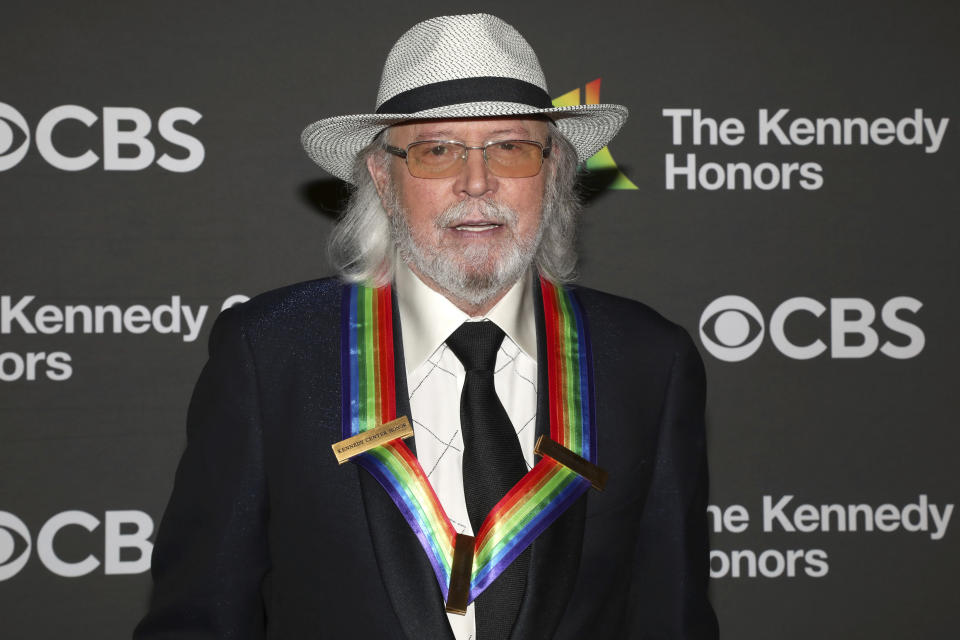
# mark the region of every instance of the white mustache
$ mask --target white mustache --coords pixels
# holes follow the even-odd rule
[[[435,223],[438,228],[449,228],[457,226],[468,220],[476,222],[479,217],[482,221],[515,228],[518,217],[517,212],[507,205],[490,200],[470,201],[465,200],[449,207],[440,214]]]

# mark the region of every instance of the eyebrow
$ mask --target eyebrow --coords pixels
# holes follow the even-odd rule
[[[424,140],[447,139],[451,137],[452,135],[451,131],[447,129],[432,129],[420,133],[414,138],[417,140]]]

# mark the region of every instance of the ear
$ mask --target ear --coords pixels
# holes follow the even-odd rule
[[[391,178],[389,174],[390,169],[388,164],[383,163],[378,155],[386,152],[379,151],[367,157],[366,163],[368,171],[373,181],[383,207],[388,215],[392,215],[385,200],[384,196],[388,182]]]

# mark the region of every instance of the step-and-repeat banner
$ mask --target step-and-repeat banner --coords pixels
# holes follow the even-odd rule
[[[960,10],[950,2],[641,2],[633,3],[488,3],[481,8],[514,24],[538,51],[556,104],[622,103],[632,117],[616,140],[587,163],[589,197],[581,232],[583,284],[644,301],[687,328],[697,343],[707,367],[712,596],[726,639],[951,638],[960,624],[957,436],[960,200],[960,85],[956,80]],[[456,2],[387,3],[224,3],[37,2],[4,4],[0,41],[0,637],[124,639],[144,612],[149,592],[149,553],[185,440],[184,415],[213,320],[220,310],[265,289],[330,274],[324,247],[346,190],[308,160],[298,144],[301,128],[324,115],[371,112],[385,54],[401,32],[425,17],[478,10]]]

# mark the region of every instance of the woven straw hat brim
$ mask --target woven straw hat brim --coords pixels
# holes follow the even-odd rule
[[[320,120],[306,127],[301,136],[301,143],[309,157],[328,172],[346,182],[353,182],[353,166],[358,153],[372,141],[386,127],[412,120],[495,117],[502,116],[546,115],[555,121],[556,126],[576,150],[579,162],[585,161],[609,143],[627,119],[629,111],[623,105],[603,104],[540,108],[520,103],[502,102],[472,102],[439,107],[407,114],[370,114],[337,116]]]

